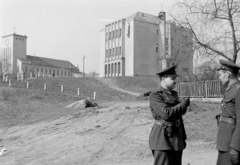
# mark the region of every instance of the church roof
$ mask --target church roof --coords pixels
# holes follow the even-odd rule
[[[26,54],[26,59],[23,59],[19,58],[19,60],[23,61],[21,62],[25,62],[27,61],[31,63],[33,65],[37,65],[49,67],[61,68],[74,70],[75,74],[77,72],[78,74],[79,70],[79,69],[72,64],[71,62],[63,60],[54,59],[42,57],[27,55]]]

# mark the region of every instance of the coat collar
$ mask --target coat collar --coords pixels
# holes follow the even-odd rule
[[[225,89],[226,92],[235,87],[238,87],[236,88],[240,89],[240,81],[238,80],[231,85]]]
[[[167,89],[164,88],[160,85],[158,89],[158,91],[161,91],[165,93],[172,94],[173,94],[173,91],[171,91]]]

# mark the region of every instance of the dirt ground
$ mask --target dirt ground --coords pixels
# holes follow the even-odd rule
[[[75,101],[51,101],[51,104],[43,99],[35,96],[33,99],[9,99],[5,100],[0,103],[0,132],[1,138],[0,145],[0,149],[7,148],[0,157],[0,164],[3,165],[96,165],[149,165],[153,164],[153,159],[150,151],[148,147],[148,138],[153,124],[148,101],[109,102],[99,102],[99,107],[80,109],[64,108]],[[219,105],[206,103],[192,103],[187,113],[184,117],[185,125],[188,137],[187,143],[188,145],[183,155],[183,165],[210,165],[215,164],[217,155],[215,148],[215,143],[217,127],[214,117],[219,111]]]

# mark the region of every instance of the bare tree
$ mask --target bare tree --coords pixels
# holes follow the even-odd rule
[[[205,62],[196,67],[194,73],[195,71],[194,76],[197,81],[202,80],[216,80],[217,78],[216,70],[218,66],[218,64],[215,59],[214,61],[213,59],[211,60],[205,61]]]
[[[194,50],[196,50],[201,54],[212,56],[220,56],[225,58],[230,61],[236,62],[239,54],[240,46],[240,0],[181,0],[180,2],[176,3],[172,9],[171,16],[178,26],[185,28],[192,32],[193,36],[193,44]]]
[[[0,63],[1,75],[5,75],[4,74],[9,72],[11,69],[11,56],[3,50],[1,50],[0,57]]]

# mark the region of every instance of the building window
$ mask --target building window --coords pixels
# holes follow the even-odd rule
[[[121,37],[121,29],[119,29],[119,37]]]
[[[112,35],[112,39],[114,39],[114,36],[115,32],[113,30]]]
[[[165,47],[168,47],[169,45],[169,39],[167,38],[165,38]]]
[[[57,75],[59,75],[59,70],[57,70]]]
[[[37,74],[39,72],[39,68],[37,68]]]
[[[111,57],[111,49],[109,49],[109,57]]]
[[[130,24],[128,24],[128,31],[127,36],[130,37]]]
[[[157,29],[157,35],[159,35],[159,31]]]
[[[41,68],[41,72],[43,73],[43,68]]]
[[[70,70],[69,72],[69,77],[70,75]]]
[[[109,40],[111,40],[111,32],[109,32]]]
[[[119,48],[119,55],[121,55],[121,45]]]
[[[120,71],[121,68],[120,63],[120,62],[118,64],[118,74],[122,73]]]
[[[156,47],[156,52],[158,52],[158,47]]]
[[[66,69],[65,72],[65,77],[67,74],[66,73]]]
[[[51,74],[51,69],[49,69],[49,74]]]
[[[25,70],[27,73],[27,66],[25,66]]]
[[[105,65],[105,77],[107,74],[107,65]]]
[[[116,55],[118,55],[118,47],[116,47]]]
[[[47,69],[46,67],[45,72],[47,75]]]
[[[106,57],[108,57],[108,50],[106,50]]]
[[[112,56],[114,56],[114,47],[112,50]]]
[[[106,33],[106,41],[108,41],[108,33]]]
[[[62,75],[62,69],[61,71],[61,77]]]

